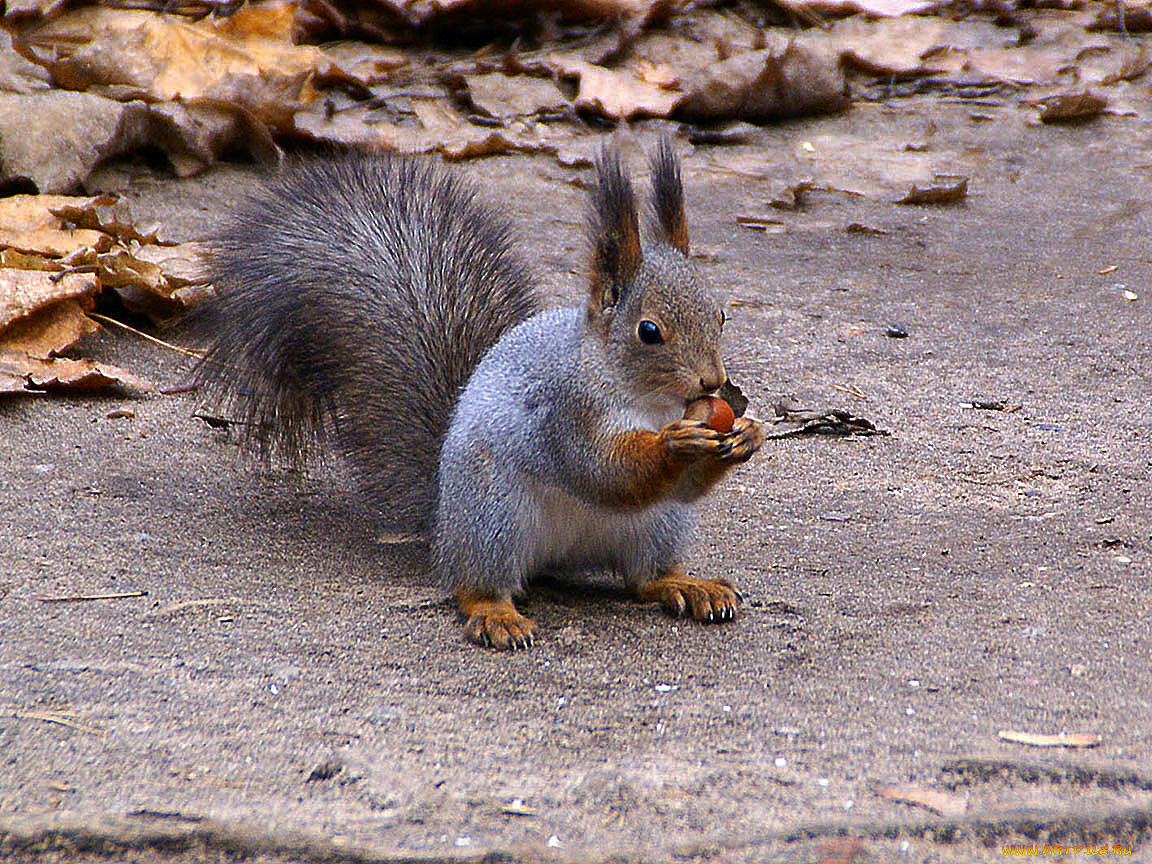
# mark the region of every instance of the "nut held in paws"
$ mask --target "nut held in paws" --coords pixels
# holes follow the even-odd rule
[[[717,397],[705,397],[689,403],[684,418],[706,422],[714,431],[726,434],[731,431],[735,418],[733,410],[727,402]]]

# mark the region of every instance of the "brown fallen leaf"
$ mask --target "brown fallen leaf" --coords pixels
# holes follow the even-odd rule
[[[613,120],[624,120],[639,116],[668,117],[682,95],[643,81],[628,70],[614,70],[595,65],[579,58],[557,56],[557,61],[566,77],[579,79],[574,105],[578,110],[592,112]]]
[[[88,197],[42,194],[38,195],[19,194],[0,199],[0,224],[7,230],[19,232],[29,232],[47,228],[60,228],[62,216],[56,211],[69,211],[78,212],[112,204],[117,200],[114,196],[108,195]],[[79,227],[95,227],[87,224]]]
[[[41,270],[51,272],[59,272],[60,267],[58,259],[40,254],[22,252],[18,250],[7,248],[0,248],[0,268],[7,268],[21,270]]]
[[[51,76],[43,67],[29,61],[15,50],[11,34],[0,29],[0,91],[15,94],[26,94],[51,87]],[[7,3],[7,9],[11,11],[11,3]]]
[[[796,182],[780,184],[771,192],[768,203],[772,208],[782,210],[799,210],[804,206],[808,192],[814,189],[816,185],[812,177],[808,177]]]
[[[906,195],[894,203],[909,205],[926,205],[951,204],[963,201],[967,194],[968,177],[959,177],[937,176],[930,184],[922,186],[914,183]]]
[[[484,74],[464,76],[468,98],[473,108],[484,116],[501,119],[529,116],[543,112],[554,112],[568,108],[568,100],[551,79],[521,75],[513,76],[496,72]]]
[[[80,198],[65,196],[33,196],[33,201],[45,207],[52,216],[78,228],[100,231],[121,240],[129,240],[144,244],[162,243],[157,237],[158,227],[143,231],[133,222],[127,202],[110,195],[93,198]]]
[[[965,29],[957,23],[937,18],[907,17],[873,20],[860,17],[853,17],[836,22],[822,41],[835,53],[849,70],[883,78],[890,82],[893,78],[902,79],[944,74],[959,68],[967,58],[963,56],[946,56],[932,49],[945,44],[955,51],[969,41]]]
[[[87,391],[104,389],[110,386],[121,386],[138,390],[153,390],[152,386],[142,379],[116,366],[85,360],[55,358],[47,360],[31,357],[21,352],[0,352],[0,393],[23,393],[58,389]]]
[[[225,17],[219,24],[212,17],[193,22],[160,13],[89,6],[76,9],[25,33],[23,39],[38,60],[51,71],[57,84],[68,89],[101,91],[122,101],[132,98],[153,102],[207,98],[241,106],[274,128],[290,128],[293,114],[318,99],[317,78],[358,83],[317,47],[297,45],[283,35],[283,14],[296,15],[295,4],[273,4],[275,23],[265,28],[246,18],[237,25]]]
[[[164,150],[164,144],[153,138],[152,108],[141,101],[122,102],[92,93],[55,89],[27,94],[0,94],[0,181],[30,183],[41,192],[68,192],[76,189],[99,163],[150,144]]]
[[[133,252],[138,260],[149,263],[159,268],[170,290],[170,296],[175,296],[182,289],[190,285],[199,284],[203,278],[205,257],[208,249],[203,243],[190,242],[170,245],[143,245]]]
[[[19,320],[0,331],[0,352],[21,351],[33,358],[47,359],[63,351],[97,329],[98,325],[85,314],[86,308],[77,299],[67,299],[46,306]]]
[[[792,41],[780,54],[767,50],[745,52],[700,71],[684,84],[685,92],[676,107],[675,116],[687,120],[718,120],[731,119],[762,120],[831,113],[848,109],[850,102],[836,57]]]
[[[1062,94],[1041,100],[1042,107],[1039,118],[1042,123],[1053,124],[1071,124],[1088,122],[1100,115],[1108,105],[1107,99],[1089,91]]]
[[[853,222],[846,226],[845,231],[850,234],[856,234],[882,236],[887,236],[891,232],[880,228],[863,224],[864,223]]]
[[[966,797],[924,787],[910,783],[894,785],[882,785],[875,789],[877,795],[884,799],[921,807],[947,817],[954,818],[964,815],[968,808],[968,801]]]
[[[681,88],[681,77],[678,71],[669,64],[652,62],[643,58],[636,64],[636,70],[639,78],[645,82],[667,90],[676,90]]]
[[[1055,734],[1034,733],[1011,730],[1001,730],[998,734],[999,740],[1039,747],[1077,747],[1088,748],[1095,747],[1102,743],[1102,738],[1099,734],[1087,733],[1067,733],[1063,732]]]
[[[1152,10],[1147,7],[1130,7],[1124,1],[1115,5],[1111,5],[1097,12],[1096,18],[1085,28],[1089,31],[1110,31],[1132,33],[1147,32],[1152,31]]]
[[[543,129],[537,127],[532,130],[491,130],[483,130],[473,127],[467,135],[459,135],[440,144],[437,148],[445,160],[456,161],[488,156],[508,152],[555,152],[555,146],[550,143]]]
[[[213,164],[224,154],[231,151],[247,152],[259,163],[267,167],[277,166],[284,155],[275,142],[268,124],[241,105],[217,99],[198,98],[151,105],[150,143],[163,151],[177,176],[184,177],[198,173]]]
[[[111,247],[114,238],[99,230],[67,227],[67,220],[56,214],[55,209],[70,209],[81,210],[106,205],[113,201],[112,197],[82,198],[53,195],[16,195],[6,199],[0,199],[0,247],[31,255],[37,255],[49,258],[59,258],[87,248],[105,251]]]
[[[370,45],[363,42],[336,42],[325,45],[325,53],[365,86],[370,86],[387,81],[393,71],[409,65],[413,60],[401,51],[381,45]]]
[[[53,274],[43,271],[0,269],[0,333],[4,331],[14,323],[46,307],[67,299],[78,299],[93,296],[98,289],[94,274],[67,274],[57,280],[52,278]]]

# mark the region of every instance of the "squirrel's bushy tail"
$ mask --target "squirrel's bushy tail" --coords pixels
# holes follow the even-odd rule
[[[214,245],[207,274],[219,293],[198,322],[211,341],[198,377],[222,391],[263,453],[276,452],[298,462],[314,444],[334,440],[356,471],[372,504],[397,524],[414,531],[428,531],[435,513],[438,455],[456,400],[482,355],[504,332],[533,313],[537,300],[526,265],[511,247],[509,224],[478,203],[470,186],[426,160],[343,155],[301,162],[283,173],[246,205]]]

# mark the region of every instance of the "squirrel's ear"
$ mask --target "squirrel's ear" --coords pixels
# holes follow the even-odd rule
[[[673,248],[685,255],[689,255],[689,240],[685,216],[683,191],[679,163],[667,138],[662,138],[651,160],[653,204],[656,213],[659,236]]]
[[[591,194],[591,208],[587,225],[592,247],[592,268],[590,289],[594,308],[598,311],[614,306],[633,279],[642,263],[642,254],[636,205],[631,184],[620,163],[619,155],[606,147],[596,163],[597,183]]]

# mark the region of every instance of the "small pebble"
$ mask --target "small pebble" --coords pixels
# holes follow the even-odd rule
[[[888,324],[885,329],[885,334],[891,338],[908,338],[908,331],[903,326],[896,324]]]

